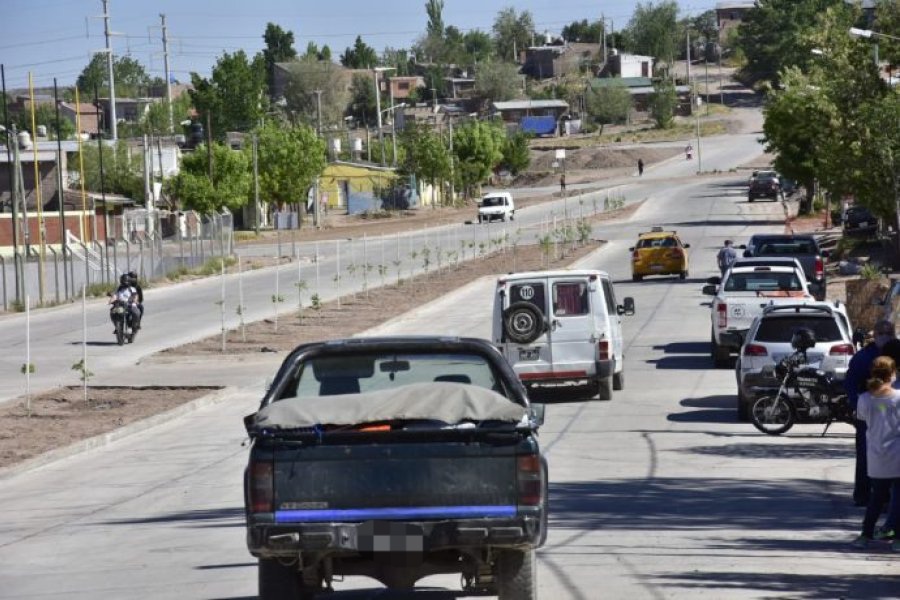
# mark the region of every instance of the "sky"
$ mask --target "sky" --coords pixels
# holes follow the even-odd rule
[[[168,28],[170,70],[175,79],[188,83],[191,71],[207,77],[220,54],[244,49],[251,56],[263,48],[262,34],[270,21],[294,33],[296,50],[303,54],[309,41],[330,46],[335,60],[359,35],[380,53],[385,47],[408,48],[424,32],[426,21],[425,0],[168,0],[108,0],[113,51],[116,56],[128,55],[142,63],[151,76],[164,76],[160,14],[165,14]],[[27,88],[30,71],[36,87],[51,86],[55,77],[61,87],[73,84],[94,53],[105,48],[102,0],[0,0],[0,62],[5,68],[7,90]],[[638,2],[634,0],[445,0],[443,15],[445,25],[454,25],[462,30],[479,29],[490,32],[496,13],[507,7],[531,11],[538,31],[559,32],[565,24],[582,19],[596,20],[603,14],[618,31],[629,21]],[[683,16],[693,16],[715,7],[715,0],[677,0]]]

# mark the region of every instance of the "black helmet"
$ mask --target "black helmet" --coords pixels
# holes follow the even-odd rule
[[[138,277],[136,273],[132,270],[133,271],[130,271],[125,274],[128,278],[130,283],[133,284],[137,283],[138,279]]]
[[[123,273],[120,277],[119,280],[121,285],[129,285],[129,277],[127,273]]]
[[[795,350],[803,352],[815,346],[816,342],[815,333],[809,328],[803,327],[805,328],[799,328],[794,331],[791,338],[791,345]]]

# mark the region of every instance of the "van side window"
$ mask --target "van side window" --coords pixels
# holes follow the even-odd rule
[[[543,314],[547,313],[546,300],[546,293],[544,283],[523,283],[515,284],[510,287],[510,295],[509,304],[520,302],[527,302],[536,306],[540,309]]]
[[[611,282],[606,279],[601,279],[602,286],[606,302],[608,314],[611,315],[616,315],[616,302]]]
[[[562,282],[553,284],[553,314],[557,316],[571,316],[584,315],[589,313],[588,288],[586,282]]]

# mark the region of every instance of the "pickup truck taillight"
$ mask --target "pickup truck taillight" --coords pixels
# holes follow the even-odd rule
[[[724,303],[718,303],[716,307],[717,314],[718,320],[718,328],[722,329],[727,327],[727,305]]]
[[[542,494],[542,470],[540,458],[536,455],[528,455],[526,456],[519,456],[517,460],[517,474],[519,498],[519,505],[535,506],[541,504]]]
[[[849,356],[854,354],[854,348],[852,344],[839,344],[831,347],[829,354],[831,356]]]
[[[748,344],[744,346],[743,351],[744,356],[768,356],[767,350],[764,346],[755,344]]]
[[[273,466],[271,462],[254,461],[250,463],[249,470],[249,483],[248,487],[251,512],[258,513],[273,512],[274,494],[274,485]]]
[[[609,360],[610,356],[609,349],[609,340],[603,340],[598,343],[598,360]]]
[[[824,277],[824,260],[820,257],[816,257],[815,264],[815,276],[816,280],[822,280]]]

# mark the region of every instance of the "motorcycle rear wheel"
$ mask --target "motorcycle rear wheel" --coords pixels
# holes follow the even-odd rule
[[[792,404],[782,396],[761,396],[753,405],[751,411],[751,419],[755,427],[760,431],[769,435],[779,435],[791,429],[795,421],[795,412]]]

